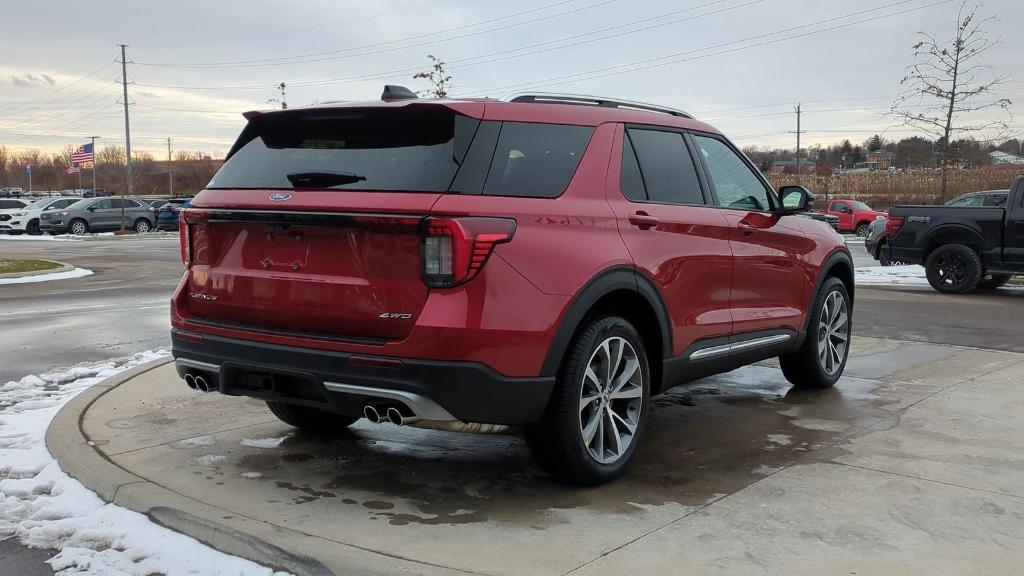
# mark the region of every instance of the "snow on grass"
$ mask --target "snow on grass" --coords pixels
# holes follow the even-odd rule
[[[285,436],[283,437],[278,437],[254,439],[245,438],[240,441],[240,445],[248,447],[265,448],[278,448],[289,436]]]
[[[145,516],[105,502],[74,479],[63,473],[45,446],[45,435],[52,418],[70,399],[87,388],[128,368],[164,356],[166,352],[142,352],[122,361],[111,361],[30,376],[0,385],[0,540],[15,536],[29,547],[60,550],[48,563],[61,575],[97,575],[142,576],[152,574],[180,575],[189,574],[247,576],[271,576],[273,571],[246,560],[218,552],[191,538],[154,524]]]
[[[39,274],[20,277],[0,278],[0,285],[9,284],[18,284],[77,278],[92,275],[94,271],[84,268],[74,268],[73,270],[43,274]]]
[[[901,265],[888,267],[876,266],[855,268],[855,280],[857,285],[891,285],[914,286],[929,286],[924,268],[918,265]]]
[[[28,235],[24,234],[20,235],[0,234],[0,241],[81,241],[85,239],[85,236],[64,235],[58,236],[44,235]]]

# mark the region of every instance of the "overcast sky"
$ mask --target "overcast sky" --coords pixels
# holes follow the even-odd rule
[[[529,0],[514,3],[465,0],[276,0],[181,0],[173,2],[94,0],[86,4],[63,1],[5,4],[0,38],[0,144],[51,151],[94,134],[105,137],[99,142],[123,145],[124,130],[117,43],[128,43],[132,146],[158,152],[169,135],[178,149],[226,152],[243,124],[241,111],[277,106],[266,101],[280,96],[273,86],[285,81],[290,107],[332,100],[377,99],[385,82],[425,89],[424,81],[410,78],[415,70],[428,68],[427,53],[447,60],[457,95],[501,97],[516,91],[552,91],[613,96],[682,108],[719,127],[740,145],[793,146],[796,102],[803,101],[804,142],[827,144],[847,136],[857,144],[876,132],[894,140],[911,134],[881,114],[898,92],[919,30],[931,31],[942,38],[953,36],[959,0],[866,0],[858,3],[829,0]],[[1013,77],[1000,95],[1014,99],[1014,133],[1024,130],[1024,63],[1020,27],[1024,19],[1024,1],[987,0],[979,13],[1000,17],[987,26],[1003,43],[992,50],[985,61]]]

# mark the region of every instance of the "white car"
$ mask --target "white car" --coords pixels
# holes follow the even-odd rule
[[[25,202],[23,207],[5,210],[0,210],[0,232],[6,232],[13,235],[25,232],[32,234],[40,233],[39,223],[40,215],[45,211],[62,209],[82,199],[73,197],[64,197],[60,198],[46,198],[38,200],[29,204]]]

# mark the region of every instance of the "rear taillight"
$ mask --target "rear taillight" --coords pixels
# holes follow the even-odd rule
[[[890,238],[894,237],[900,230],[904,224],[906,218],[899,216],[889,216],[885,225],[885,235]]]
[[[187,269],[197,263],[205,263],[206,249],[207,213],[190,210],[184,210],[180,213],[179,222],[179,232],[181,252],[181,258]]]
[[[449,288],[469,281],[477,276],[498,244],[509,242],[512,238],[517,224],[514,219],[472,217],[468,218],[427,218],[422,222],[421,273],[423,280],[430,288]]]

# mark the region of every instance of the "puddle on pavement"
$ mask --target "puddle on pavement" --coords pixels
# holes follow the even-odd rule
[[[516,435],[474,435],[361,423],[338,439],[295,433],[273,449],[243,448],[217,467],[230,470],[229,477],[270,484],[289,495],[269,495],[275,502],[339,507],[396,525],[418,524],[435,525],[505,522],[541,528],[565,521],[551,511],[578,509],[617,514],[640,514],[645,508],[670,504],[701,506],[789,466],[807,452],[836,446],[846,438],[892,417],[877,392],[878,381],[846,377],[836,388],[819,391],[793,390],[775,367],[751,366],[675,389],[655,399],[646,434],[627,475],[613,484],[594,488],[563,487],[534,466],[524,442]]]

